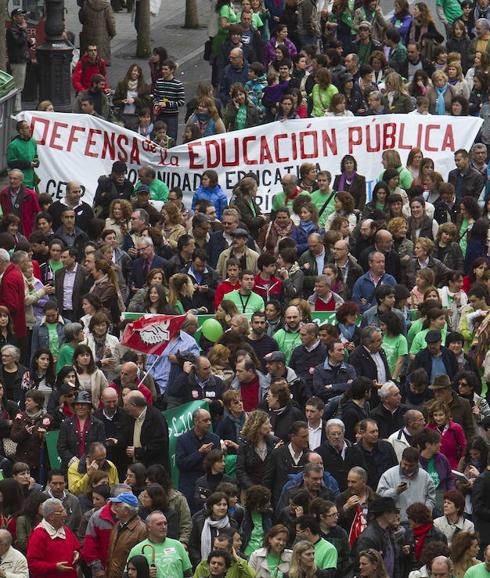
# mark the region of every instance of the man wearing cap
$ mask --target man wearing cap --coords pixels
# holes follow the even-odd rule
[[[138,190],[135,190],[136,196],[136,200],[132,202],[133,210],[145,210],[148,214],[150,227],[156,225],[160,222],[161,218],[161,214],[150,201],[150,190],[149,186],[144,184],[140,184]]]
[[[251,314],[257,311],[264,311],[264,300],[257,293],[253,292],[254,280],[255,275],[252,270],[245,269],[245,270],[240,271],[239,277],[240,281],[240,289],[232,291],[226,295],[226,299],[232,301],[237,307],[240,314]]]
[[[399,566],[400,558],[400,550],[393,532],[398,525],[398,509],[394,499],[390,497],[380,497],[375,499],[370,503],[368,513],[370,521],[367,527],[360,535],[355,545],[357,564],[358,566],[359,553],[365,550],[373,549],[382,553],[388,576],[397,578],[400,574],[400,570]]]
[[[263,361],[265,365],[266,372],[264,382],[268,388],[273,379],[284,379],[287,383],[293,399],[303,407],[306,400],[309,394],[302,381],[297,375],[295,371],[286,365],[286,355],[281,351],[277,351],[277,343],[276,350],[264,356]]]
[[[108,558],[110,562],[107,566],[105,576],[107,578],[122,578],[128,557],[131,550],[134,546],[144,540],[147,535],[147,529],[144,523],[138,515],[139,505],[138,499],[130,492],[125,492],[109,499],[113,506],[113,510],[118,522],[112,529],[109,543]]]
[[[167,537],[168,528],[167,517],[160,511],[152,511],[145,520],[148,538],[133,547],[128,556],[128,560],[135,556],[140,555],[145,556],[151,568],[156,566],[156,578],[190,578],[192,575],[192,566],[188,554],[183,545],[180,541],[173,539]]]
[[[61,425],[57,445],[58,453],[61,459],[62,467],[66,471],[73,461],[83,459],[92,443],[97,442],[105,443],[105,430],[102,422],[90,414],[92,403],[90,393],[86,391],[80,391],[77,396],[73,404],[74,410],[74,415],[65,419]]]
[[[104,175],[99,178],[94,200],[94,212],[98,218],[108,218],[110,204],[117,199],[124,199],[130,201],[134,188],[130,181],[125,177],[128,170],[125,162],[119,161],[115,161],[112,166],[111,175]]]
[[[419,452],[416,448],[408,447],[403,452],[400,464],[393,467],[384,472],[379,481],[376,492],[379,496],[393,498],[400,511],[400,515],[402,522],[407,522],[407,516],[406,509],[411,504],[420,502],[426,505],[431,511],[434,509],[436,501],[436,489],[433,481],[430,475],[420,467],[419,460]]]
[[[6,37],[8,61],[11,73],[14,78],[16,87],[19,91],[16,96],[15,105],[15,113],[21,111],[22,107],[21,98],[25,83],[27,62],[30,62],[30,48],[35,45],[35,39],[28,38],[27,33],[27,23],[25,17],[27,13],[18,7],[11,12],[11,24],[6,30]]]
[[[435,378],[439,376],[447,375],[452,382],[458,370],[458,365],[456,357],[452,351],[446,347],[442,346],[442,335],[440,330],[431,330],[426,333],[425,339],[427,347],[418,352],[412,361],[409,369],[409,373],[419,368],[424,368],[429,378],[429,382],[433,383]]]
[[[447,403],[451,413],[452,420],[459,424],[463,427],[467,439],[471,440],[475,434],[475,422],[470,402],[460,396],[452,389],[450,376],[446,375],[440,375],[435,378],[429,388],[433,391],[435,400]],[[429,406],[431,402],[426,402],[425,407]]]
[[[373,39],[371,35],[371,25],[368,21],[364,20],[360,22],[358,29],[358,39],[353,43],[356,50],[355,50],[359,58],[359,64],[362,65],[369,64],[369,59],[373,51],[382,51],[383,47],[381,43]]]
[[[111,120],[112,114],[108,99],[105,92],[106,85],[106,81],[103,75],[94,73],[90,79],[90,88],[79,93],[73,105],[73,112],[78,113],[82,112],[81,105],[82,100],[84,100],[89,97],[93,100],[96,113],[101,117],[107,120]]]
[[[107,563],[110,538],[113,527],[118,523],[114,509],[114,505],[110,500],[101,508],[92,514],[89,520],[85,534],[81,553],[84,561],[89,567],[94,578],[105,576],[105,570]],[[123,493],[131,492],[130,486],[125,484],[117,484],[111,488],[111,497],[116,497]]]
[[[231,247],[223,251],[218,259],[216,269],[221,279],[226,279],[226,264],[231,257],[237,259],[240,264],[242,270],[252,270],[254,277],[258,270],[257,263],[259,255],[258,253],[247,246],[248,236],[248,232],[242,228],[238,228],[233,231],[230,234],[233,240]]]

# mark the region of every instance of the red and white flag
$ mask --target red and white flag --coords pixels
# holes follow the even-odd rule
[[[141,318],[127,325],[124,331],[121,344],[131,349],[147,354],[151,354],[160,355],[178,332],[186,317],[185,315],[176,316],[164,315],[160,315],[149,318]]]

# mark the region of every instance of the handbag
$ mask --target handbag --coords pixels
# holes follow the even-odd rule
[[[3,444],[4,454],[7,458],[11,458],[14,457],[17,451],[17,446],[18,444],[9,438],[3,438]]]
[[[211,57],[212,51],[212,39],[210,38],[205,42],[204,47],[203,59],[206,61],[209,61]]]

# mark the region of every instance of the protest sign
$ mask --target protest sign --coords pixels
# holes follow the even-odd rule
[[[320,168],[338,175],[342,157],[346,154],[353,154],[358,162],[359,172],[365,176],[370,192],[383,169],[381,157],[384,150],[397,149],[404,163],[411,148],[418,147],[435,162],[435,169],[445,177],[454,166],[453,153],[460,148],[470,149],[483,121],[477,117],[463,117],[420,115],[391,115],[337,118],[333,117],[311,118],[269,123],[238,131],[207,137],[169,149],[163,149],[143,136],[94,116],[33,111],[24,111],[16,117],[30,122],[37,142],[40,165],[36,172],[40,178],[39,190],[47,192],[57,199],[64,198],[67,181],[76,180],[82,185],[83,199],[92,205],[99,176],[110,174],[113,161],[124,161],[128,166],[128,179],[134,183],[138,179],[138,167],[145,165],[153,167],[158,177],[170,187],[181,186],[188,204],[193,193],[199,186],[202,173],[208,168],[217,171],[222,188],[229,194],[238,181],[249,172],[256,174],[259,184],[258,201],[263,212],[270,212],[273,195],[282,190],[281,179],[285,173],[299,174],[299,167],[305,162],[315,163]]]

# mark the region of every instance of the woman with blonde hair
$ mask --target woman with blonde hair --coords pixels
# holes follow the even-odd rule
[[[354,211],[355,205],[354,197],[349,192],[339,191],[335,197],[335,212],[329,215],[325,223],[325,229],[327,230],[331,228],[332,221],[338,216],[344,217],[348,219],[350,231],[352,232],[356,226],[357,222],[357,216]]]
[[[315,562],[315,553],[314,546],[310,541],[303,540],[296,543],[293,548],[289,571],[287,574],[288,578],[319,578],[323,575],[323,571],[318,569]]]
[[[382,554],[378,551],[370,548],[371,549],[364,550],[359,553],[359,573],[357,578],[389,578],[384,562]]]
[[[261,410],[256,410],[248,414],[238,442],[239,446],[237,454],[236,470],[237,480],[241,489],[245,490],[253,485],[262,484],[264,478],[266,466],[270,458],[271,453],[280,441],[279,439],[272,435],[272,428],[268,414]]]
[[[441,115],[446,115],[450,114],[453,98],[458,94],[455,88],[449,84],[447,75],[441,70],[436,70],[432,75],[432,80],[433,86],[429,87],[426,95],[429,100],[429,110],[430,114]]]
[[[217,134],[221,134],[226,132],[225,126],[219,115],[214,98],[207,96],[203,96],[198,102],[196,108],[187,121],[187,125],[198,124],[202,137],[211,136]]]
[[[109,216],[106,220],[105,225],[105,229],[110,229],[115,231],[117,240],[120,245],[122,245],[124,235],[130,230],[130,223],[131,215],[133,211],[131,203],[127,200],[123,199],[117,199],[112,201],[109,208]]]
[[[459,232],[457,226],[449,221],[440,225],[437,232],[435,245],[433,255],[447,267],[454,271],[463,271],[464,257],[458,242],[459,236]]]
[[[216,433],[224,442],[229,453],[236,453],[239,447],[238,441],[242,430],[245,423],[246,415],[244,411],[243,404],[240,391],[230,389],[223,394],[224,415],[222,420],[219,421],[216,427]],[[211,364],[210,355],[208,358]]]
[[[414,107],[412,100],[406,88],[401,75],[396,72],[390,72],[385,79],[386,92],[385,93],[385,105],[390,113],[400,114],[401,113],[406,114],[412,111]]]
[[[464,77],[462,69],[461,63],[455,60],[448,63],[447,68],[447,74],[449,85],[453,87],[455,91],[455,95],[463,96],[466,100],[469,100],[470,94],[470,88],[467,82]]]
[[[177,247],[178,239],[187,232],[183,224],[182,214],[177,204],[170,201],[163,206],[161,211],[164,221],[163,233],[171,249],[176,251]]]
[[[407,220],[403,217],[395,217],[388,222],[387,229],[392,234],[394,242],[394,249],[399,255],[402,266],[405,268],[410,261],[413,254],[414,244],[408,237],[407,239],[408,227]]]
[[[53,103],[49,100],[42,100],[38,105],[37,110],[40,111],[50,112],[54,112],[54,107]]]
[[[450,547],[450,557],[454,565],[454,569],[453,576],[456,578],[463,578],[468,570],[479,563],[478,556],[480,548],[480,543],[478,535],[474,532],[466,531],[459,531],[453,538]]]
[[[176,273],[169,279],[169,294],[168,301],[170,306],[180,315],[189,312],[196,314],[203,314],[207,313],[207,309],[203,307],[196,309],[192,307],[192,298],[195,290],[191,279],[186,273]]]
[[[215,343],[207,353],[207,357],[211,365],[212,374],[222,379],[227,386],[229,386],[234,376],[234,372],[231,368],[230,362],[231,350],[223,344]],[[225,392],[225,395],[229,392]],[[233,392],[236,393],[240,392]]]

